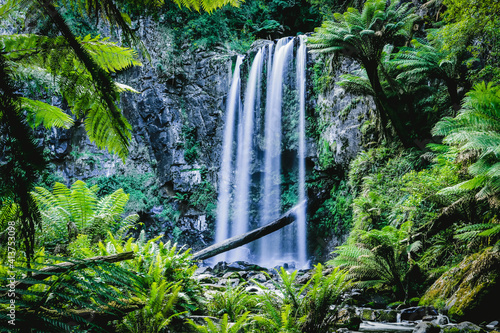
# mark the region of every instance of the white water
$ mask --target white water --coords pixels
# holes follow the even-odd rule
[[[288,263],[294,268],[307,268],[306,219],[306,192],[305,187],[306,167],[305,163],[306,149],[305,125],[306,71],[306,54],[305,39],[301,38],[297,49],[295,73],[292,66],[293,62],[294,38],[284,38],[259,50],[253,60],[246,84],[243,107],[241,104],[240,89],[240,70],[243,58],[239,56],[237,60],[227,101],[224,132],[216,226],[216,242],[220,242],[228,238],[248,232],[251,226],[265,225],[282,215],[281,188],[282,176],[291,172],[298,174],[297,184],[287,184],[287,195],[292,191],[297,191],[298,203],[305,203],[297,212],[296,222],[255,242],[215,257],[216,261],[228,261],[247,260],[256,262],[262,266],[271,267]],[[265,111],[260,111],[261,92],[266,94]],[[251,201],[251,194],[256,195],[257,187],[260,192],[260,201]],[[282,135],[284,131],[296,131],[297,135],[295,140],[293,134]],[[290,96],[297,91],[298,103],[293,105],[294,98]],[[291,112],[286,119],[282,119],[282,112]],[[266,83],[266,92],[261,90],[261,81]],[[265,62],[267,75],[261,77]],[[297,159],[289,154],[296,149]],[[283,98],[291,98],[284,107]],[[258,207],[257,214],[249,212]],[[254,178],[260,173],[260,182]],[[287,155],[281,155],[285,148]],[[284,87],[288,90],[284,96]],[[268,51],[267,58],[264,51]]]
[[[306,225],[306,207],[305,203],[306,199],[305,180],[306,173],[305,160],[306,151],[305,128],[305,104],[306,92],[305,88],[306,80],[306,51],[305,38],[300,35],[300,45],[297,54],[296,67],[297,85],[299,96],[299,138],[298,153],[299,175],[299,186],[298,190],[299,204],[305,202],[300,207],[297,213],[297,234],[296,239],[298,250],[298,263],[300,268],[307,268],[307,248]]]
[[[266,112],[265,119],[265,140],[263,186],[263,193],[261,201],[260,216],[260,225],[262,226],[267,224],[280,216],[280,211],[281,155],[281,115],[284,69],[293,50],[293,39],[281,38],[277,43],[274,53],[271,74],[267,84]],[[259,264],[273,267],[277,260],[281,257],[283,242],[278,231],[265,237],[260,240],[260,257]]]
[[[245,93],[243,110],[239,122],[239,128],[237,152],[235,199],[235,211],[231,236],[240,235],[248,231],[249,223],[249,202],[250,188],[252,152],[252,142],[254,135],[254,125],[255,107],[260,87],[263,51],[259,50],[253,61],[249,76]],[[229,261],[242,260],[246,260],[248,257],[249,249],[245,247],[240,247],[229,252]]]
[[[235,67],[228,97],[223,141],[223,148],[221,162],[221,166],[219,178],[219,189],[217,210],[216,231],[215,239],[216,243],[223,241],[229,237],[229,220],[231,191],[231,181],[233,172],[232,167],[232,153],[233,149],[235,117],[240,107],[240,86],[241,82],[240,77],[240,67],[244,56],[238,56]],[[215,258],[216,261],[225,261],[227,257],[227,253],[223,253]]]

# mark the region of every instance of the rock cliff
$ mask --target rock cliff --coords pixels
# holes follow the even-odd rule
[[[178,54],[173,48],[168,30],[150,19],[137,22],[137,31],[150,53],[151,61],[145,61],[143,67],[135,67],[117,75],[114,80],[130,85],[141,94],[125,93],[121,99],[121,106],[125,115],[134,128],[130,155],[124,163],[118,158],[96,148],[87,138],[82,124],[77,124],[69,131],[55,130],[45,135],[44,141],[47,151],[56,166],[54,171],[68,183],[78,179],[95,183],[101,187],[129,187],[129,192],[143,187],[145,193],[137,194],[131,193],[131,210],[138,211],[149,237],[161,234],[199,250],[213,241],[216,199],[226,98],[234,55],[225,50],[190,49],[187,44]],[[341,114],[342,110],[352,97],[344,94],[340,87],[336,86],[318,98],[320,120],[327,125],[321,135],[335,155],[335,164],[345,168],[361,148],[361,133],[360,129],[374,103],[369,100],[359,103],[349,114]],[[316,158],[317,154],[316,143],[309,139],[308,150],[309,166],[317,164]],[[356,64],[344,61],[338,73],[358,69]],[[62,101],[54,99],[54,104],[65,105]]]

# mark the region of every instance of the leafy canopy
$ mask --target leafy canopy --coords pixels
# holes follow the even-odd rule
[[[476,151],[480,154],[478,160],[469,167],[469,171],[473,178],[443,190],[439,193],[445,194],[476,191],[476,199],[489,199],[493,205],[499,205],[500,181],[500,87],[492,84],[480,83],[475,85],[473,90],[468,93],[462,110],[455,118],[445,117],[434,127],[433,134],[446,136],[442,142],[458,146],[461,151]]]

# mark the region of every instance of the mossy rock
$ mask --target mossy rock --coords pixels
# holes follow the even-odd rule
[[[420,305],[433,305],[436,307],[448,312],[449,317],[456,321],[469,320],[475,322],[480,322],[495,319],[497,314],[496,310],[500,296],[500,252],[494,251],[490,247],[481,252],[468,256],[459,264],[443,274],[427,291],[420,301]]]
[[[395,310],[380,310],[378,314],[377,321],[382,322],[396,322],[397,320],[397,316],[398,312]]]
[[[453,326],[446,326],[442,328],[442,332],[445,333],[480,333],[485,332],[479,326],[474,324],[470,322],[463,322]]]

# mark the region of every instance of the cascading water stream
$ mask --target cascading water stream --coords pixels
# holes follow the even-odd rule
[[[232,80],[227,103],[225,124],[223,142],[223,148],[221,162],[221,166],[219,178],[219,189],[217,211],[216,231],[215,240],[217,243],[229,238],[229,218],[230,208],[231,186],[231,180],[233,172],[232,167],[232,156],[234,136],[235,118],[241,104],[240,97],[240,67],[243,60],[243,56],[238,56],[235,67]],[[216,261],[226,260],[228,254],[224,253],[215,258]]]
[[[250,169],[252,157],[252,142],[254,134],[254,124],[255,108],[261,80],[262,62],[263,53],[261,48],[254,58],[250,72],[244,97],[244,103],[242,115],[239,120],[239,130],[237,152],[235,199],[235,211],[231,236],[240,235],[248,231],[249,221],[249,202],[251,171]],[[230,252],[229,257],[231,261],[248,259],[249,250],[244,247],[240,247]]]
[[[298,191],[299,203],[306,201],[305,182],[306,171],[305,162],[306,149],[305,134],[305,123],[306,73],[306,57],[307,57],[305,40],[303,36],[300,36],[300,45],[297,52],[296,69],[297,86],[299,95],[299,138],[298,153],[299,175],[299,184]],[[307,262],[307,250],[306,246],[307,242],[306,235],[306,205],[303,204],[297,213],[297,235],[298,259],[299,267],[306,268]]]
[[[289,200],[290,196],[297,195],[298,203],[306,202],[305,180],[306,176],[305,110],[306,86],[306,53],[305,38],[300,37],[296,55],[296,66],[292,66],[294,49],[296,38],[283,38],[260,49],[253,60],[248,77],[242,106],[240,94],[240,69],[242,65],[243,57],[237,59],[230,89],[228,93],[221,165],[216,227],[216,242],[248,232],[251,225],[265,225],[279,217],[282,212],[282,195]],[[263,266],[270,267],[287,263],[296,268],[307,268],[306,223],[305,203],[297,212],[297,222],[254,242],[216,257],[217,261],[252,260]],[[261,93],[266,95],[264,112],[260,106],[260,97]],[[261,87],[261,81],[265,83],[265,92]],[[265,63],[266,75],[262,75]],[[282,186],[282,179],[287,181]],[[256,176],[260,174],[260,182]]]
[[[262,226],[279,217],[281,205],[280,204],[281,195],[280,191],[281,177],[281,114],[284,70],[293,49],[293,39],[283,38],[277,42],[275,49],[272,66],[271,75],[267,84],[266,112],[265,119],[265,139],[263,186],[263,193],[261,202],[260,217],[261,215],[260,225]],[[273,266],[273,262],[280,256],[282,243],[279,233],[273,233],[260,240],[260,265]]]

